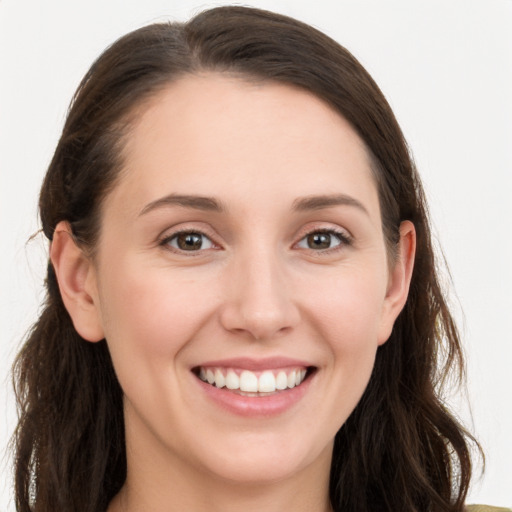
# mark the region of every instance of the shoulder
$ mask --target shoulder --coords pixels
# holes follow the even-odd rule
[[[512,509],[506,508],[489,506],[485,505],[467,505],[466,508],[466,512],[512,512]]]

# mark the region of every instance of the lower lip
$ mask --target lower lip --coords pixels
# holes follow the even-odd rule
[[[263,396],[245,396],[229,390],[225,388],[218,388],[207,383],[194,376],[195,380],[203,390],[209,399],[228,412],[241,416],[252,417],[263,417],[279,415],[291,408],[303,398],[309,387],[314,375],[310,375],[298,386],[293,388],[277,392],[275,394]]]

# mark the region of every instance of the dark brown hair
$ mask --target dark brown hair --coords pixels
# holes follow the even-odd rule
[[[348,51],[314,28],[287,17],[260,10],[238,7],[223,7],[206,11],[184,24],[165,23],[146,26],[121,38],[94,63],[77,90],[41,191],[40,210],[43,231],[50,241],[58,221],[68,220],[77,240],[92,251],[100,229],[101,204],[122,174],[122,150],[132,122],[143,103],[180,76],[202,72],[232,73],[247,79],[291,84],[314,93],[349,121],[367,146],[378,187],[384,232],[391,254],[396,246],[400,222],[407,219],[414,223],[417,234],[417,253],[409,298],[394,327],[390,340],[378,349],[374,371],[361,401],[336,436],[331,471],[330,498],[335,511],[462,511],[471,473],[469,442],[473,441],[444,406],[441,386],[451,370],[464,368],[458,334],[439,284],[424,195],[403,135],[386,100],[370,76]],[[20,417],[14,439],[16,506],[17,512],[104,511],[125,480],[126,472],[122,396],[105,341],[95,344],[84,341],[76,332],[61,299],[52,264],[48,265],[46,302],[15,363],[14,374]]]

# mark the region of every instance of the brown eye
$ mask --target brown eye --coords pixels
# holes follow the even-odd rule
[[[198,251],[212,248],[213,244],[210,239],[201,233],[195,232],[182,232],[175,235],[169,239],[167,243],[172,247],[179,250],[184,251]]]
[[[342,244],[342,242],[346,242],[344,236],[333,231],[316,231],[310,233],[300,240],[297,247],[313,250],[326,250],[331,249]]]
[[[331,235],[326,233],[314,233],[307,236],[307,244],[309,248],[314,249],[328,249],[331,245]]]

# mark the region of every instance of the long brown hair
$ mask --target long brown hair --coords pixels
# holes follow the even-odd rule
[[[462,511],[471,473],[469,442],[474,441],[448,411],[442,399],[442,385],[451,370],[464,371],[459,337],[439,284],[424,194],[402,133],[385,98],[370,76],[348,51],[322,33],[296,20],[269,12],[241,7],[223,7],[206,11],[184,24],[164,23],[147,26],[122,37],[95,62],[78,88],[40,194],[40,214],[43,232],[51,242],[58,221],[68,221],[78,242],[93,250],[99,232],[102,202],[122,174],[122,149],[131,124],[143,102],[181,75],[207,71],[238,74],[246,79],[278,82],[304,88],[323,100],[351,123],[366,145],[379,191],[383,229],[391,255],[397,242],[400,222],[407,219],[414,223],[417,234],[417,253],[409,298],[395,324],[390,340],[378,349],[374,371],[360,403],[336,435],[331,472],[330,499],[335,511]],[[20,417],[15,434],[15,496],[17,512],[104,511],[125,480],[126,472],[122,396],[105,341],[92,345],[79,337],[63,304],[51,262],[46,279],[47,295],[44,307],[15,362],[14,377]]]

